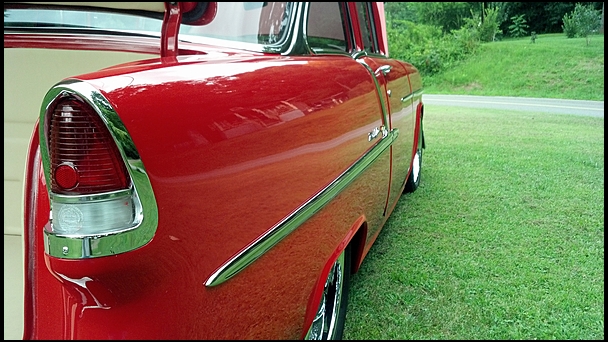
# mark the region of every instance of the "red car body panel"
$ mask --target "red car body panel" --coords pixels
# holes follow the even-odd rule
[[[418,73],[412,65],[382,56],[369,55],[356,62],[350,55],[304,56],[266,53],[177,42],[182,5],[166,5],[160,48],[153,38],[80,37],[27,34],[5,36],[5,47],[120,50],[158,53],[160,58],[143,60],[71,77],[92,87],[102,95],[119,115],[144,164],[158,208],[158,224],[152,240],[136,250],[110,256],[74,260],[51,256],[45,252],[43,230],[49,230],[49,196],[41,159],[37,125],[32,139],[26,172],[25,235],[26,270],[24,339],[240,339],[303,338],[314,318],[329,269],[349,243],[353,246],[352,273],[356,272],[404,190],[420,137],[422,106]],[[369,154],[380,141],[368,139],[368,133],[384,124],[383,102],[387,111],[388,131],[399,131],[399,138],[326,205],[236,275],[217,286],[207,286],[210,278],[228,262],[250,247],[345,174],[354,163]],[[378,49],[388,55],[382,3],[376,3],[374,17],[381,29]],[[357,49],[364,49],[357,22],[353,26]],[[372,75],[361,62],[373,70],[390,65],[390,73]],[[356,13],[355,4],[350,4],[351,14]]]

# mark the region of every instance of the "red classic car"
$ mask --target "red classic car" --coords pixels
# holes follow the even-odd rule
[[[5,238],[11,222],[22,220],[23,252],[23,339],[341,339],[348,300],[349,276],[357,271],[402,193],[418,189],[424,140],[421,76],[413,65],[389,57],[383,2],[290,2],[42,3],[4,3],[5,131]],[[7,197],[12,204],[23,198],[23,210],[7,210]],[[20,193],[7,193],[7,183]],[[11,171],[7,176],[7,152]]]

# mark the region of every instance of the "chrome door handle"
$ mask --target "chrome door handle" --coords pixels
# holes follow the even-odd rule
[[[375,74],[378,75],[381,73],[385,76],[391,71],[392,67],[391,65],[381,65],[375,72]]]

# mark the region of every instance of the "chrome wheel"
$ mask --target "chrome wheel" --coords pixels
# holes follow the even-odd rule
[[[422,166],[422,154],[424,146],[424,141],[422,129],[422,123],[420,123],[419,132],[419,137],[417,143],[416,152],[413,157],[410,173],[406,181],[404,189],[404,193],[411,193],[417,190],[420,184],[420,178]]]
[[[419,175],[420,169],[420,158],[421,150],[419,149],[418,148],[417,152],[414,157],[412,168],[413,182],[416,183],[418,182]]]
[[[333,265],[327,277],[319,306],[317,312],[305,339],[310,340],[326,340],[341,339],[343,330],[346,310],[348,285],[348,275],[347,271],[349,263],[345,251],[339,257]]]

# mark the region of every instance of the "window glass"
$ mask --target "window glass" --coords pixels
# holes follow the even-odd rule
[[[36,28],[37,30],[46,29],[68,28],[81,29],[123,31],[127,32],[160,35],[162,20],[133,15],[93,11],[86,11],[62,10],[52,9],[4,9],[4,28]]]
[[[357,8],[358,16],[359,23],[365,51],[369,53],[375,53],[378,51],[376,42],[375,37],[375,31],[371,14],[371,9],[368,3],[358,2],[356,4]]]
[[[316,52],[323,51],[329,52],[334,51],[347,52],[347,45],[345,33],[346,29],[343,17],[343,7],[337,2],[311,2],[309,8],[307,28],[307,37],[309,46]]]
[[[180,39],[204,42],[213,40],[217,44],[222,44],[216,40],[267,45],[280,44],[285,40],[293,7],[293,3],[283,2],[217,2],[217,11],[213,20],[208,24],[201,26],[180,25]]]
[[[204,43],[212,43],[224,46],[233,46],[244,43],[258,46],[278,45],[285,41],[292,15],[293,3],[287,2],[217,2],[217,8],[216,15],[210,23],[200,26],[181,24],[179,34],[180,40]],[[51,29],[84,29],[93,31],[100,30],[148,34],[160,37],[162,24],[162,13],[159,13],[159,19],[144,17],[136,15],[122,14],[92,10],[88,11],[78,10],[36,9],[4,9],[4,28],[34,28],[38,30],[47,28]]]

